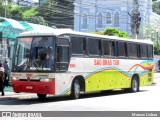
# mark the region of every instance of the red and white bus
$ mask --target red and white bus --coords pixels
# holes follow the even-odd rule
[[[149,40],[143,40],[127,39],[110,36],[99,35],[87,33],[76,32],[69,29],[54,29],[56,30],[40,31],[32,31],[21,33],[18,37],[17,43],[16,45],[14,59],[12,73],[12,84],[14,92],[36,93],[39,98],[46,98],[47,94],[57,95],[61,95],[68,94],[75,98],[79,98],[81,92],[104,91],[118,89],[122,89],[129,90],[133,92],[139,91],[139,86],[149,85],[153,83],[154,62],[153,61],[153,43]]]

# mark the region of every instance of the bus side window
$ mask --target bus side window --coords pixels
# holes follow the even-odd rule
[[[140,45],[140,54],[141,58],[147,58],[147,45],[141,44]]]
[[[86,46],[87,42],[86,38],[83,38],[83,54],[86,55],[87,55],[87,44]]]
[[[88,41],[88,51],[89,55],[93,56],[97,56],[101,55],[102,51],[101,46],[101,41],[102,40],[98,39],[89,38]]]
[[[58,38],[58,43],[59,41],[57,48],[57,64],[56,71],[67,71],[68,69],[70,57],[69,41],[69,39],[67,38]]]
[[[104,40],[103,43],[104,55],[106,55],[109,56],[107,55],[111,56],[115,56],[115,42],[113,41]]]
[[[83,38],[78,36],[71,36],[71,46],[72,44],[71,48],[73,49],[71,49],[72,53],[72,55],[83,55]]]
[[[118,53],[119,57],[127,57],[127,50],[126,43],[124,42],[118,42]]]
[[[137,58],[138,57],[138,53],[137,44],[133,43],[129,43],[127,44],[127,48],[128,52],[127,50],[128,56],[130,58]]]
[[[148,58],[153,58],[153,46],[151,45],[147,45],[147,48]]]
[[[140,52],[141,54],[140,49],[140,44],[136,44],[137,48],[137,54],[139,59],[141,56]]]

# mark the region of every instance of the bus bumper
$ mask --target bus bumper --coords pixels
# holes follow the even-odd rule
[[[13,91],[17,93],[22,92],[32,93],[43,94],[51,94],[55,95],[55,79],[52,79],[52,82],[38,82],[26,81],[22,81],[12,80],[12,83]]]

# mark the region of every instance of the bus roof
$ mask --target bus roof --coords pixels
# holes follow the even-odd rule
[[[104,39],[108,39],[106,38],[110,39],[115,40],[131,41],[143,43],[153,44],[154,43],[150,40],[144,39],[130,39],[122,38],[115,36],[100,35],[96,34],[88,33],[73,31],[72,29],[54,29],[52,30],[36,30],[25,32],[22,33],[18,35],[18,37],[22,37],[37,36],[58,36],[66,34],[70,34],[74,35],[83,36],[94,37]]]

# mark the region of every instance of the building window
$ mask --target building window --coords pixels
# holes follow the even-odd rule
[[[87,20],[88,22],[87,18],[87,14],[85,14],[87,13],[83,14],[83,21],[82,24],[83,22],[82,27],[84,29],[88,28],[87,27]]]
[[[107,12],[106,19],[107,24],[111,24],[111,13],[109,12]]]
[[[102,13],[99,13],[98,16],[98,27],[101,28],[102,26],[102,16],[103,18]]]
[[[119,27],[119,13],[117,11],[114,16],[114,25],[115,27]]]

